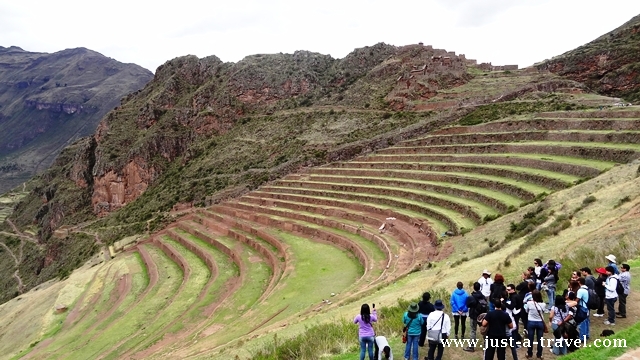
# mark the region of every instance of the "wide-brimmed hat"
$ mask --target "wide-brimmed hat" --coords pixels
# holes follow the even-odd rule
[[[484,274],[491,275],[491,272],[489,271],[490,270],[484,269],[482,273],[484,276]]]
[[[445,307],[442,301],[443,300],[436,300],[434,304],[434,308],[437,310],[441,310]]]
[[[419,311],[419,307],[417,303],[410,303],[409,308],[408,306],[408,311],[411,312],[417,312]]]
[[[606,274],[606,270],[603,268],[596,268],[595,271],[600,274]]]
[[[606,259],[614,263],[616,263],[616,256],[612,254],[608,254],[610,255],[605,256],[605,260]]]

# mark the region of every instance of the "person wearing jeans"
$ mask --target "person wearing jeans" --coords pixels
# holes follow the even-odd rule
[[[373,328],[372,323],[377,321],[377,315],[375,307],[375,304],[372,304],[373,309],[372,313],[368,304],[363,304],[359,315],[354,318],[354,323],[359,325],[360,360],[364,360],[366,351],[368,350],[369,359],[373,360],[374,337],[375,333]]]
[[[418,360],[419,341],[424,320],[421,314],[419,314],[419,307],[417,303],[411,303],[408,308],[408,311],[403,314],[403,323],[407,328],[407,342],[405,348],[404,358],[409,359],[410,355],[413,354],[412,360]]]
[[[627,297],[630,291],[630,284],[631,276],[629,272],[630,268],[629,264],[622,264],[621,267],[619,278],[620,283],[622,284],[624,289],[624,293],[619,295],[619,302],[618,311],[615,317],[622,318],[626,318],[626,303]]]
[[[618,299],[618,295],[616,290],[618,281],[619,281],[618,275],[615,275],[615,269],[611,266],[607,266],[605,270],[608,276],[605,282],[605,301],[608,313],[608,317],[604,324],[607,325],[615,325],[615,303]]]
[[[586,284],[586,278],[580,277],[578,281],[580,285],[580,289],[577,290],[576,297],[578,302],[578,306],[582,307],[583,310],[587,313],[587,317],[578,325],[579,331],[581,336],[586,337],[587,341],[590,337],[590,314],[587,305],[589,298],[588,286]]]
[[[543,350],[541,338],[542,338],[544,329],[544,317],[543,313],[545,305],[542,299],[541,293],[537,290],[533,290],[531,299],[525,305],[525,310],[528,314],[527,329],[527,333],[529,341],[529,346],[527,349],[527,358],[531,358],[533,355],[533,344],[535,340],[537,344],[536,358],[541,359]]]

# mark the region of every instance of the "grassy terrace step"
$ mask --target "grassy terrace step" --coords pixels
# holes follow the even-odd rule
[[[171,325],[170,331],[180,331],[180,336],[170,337],[171,343],[165,339],[163,344],[155,344],[141,352],[135,354],[135,358],[145,358],[169,348],[172,348],[177,340],[184,343],[193,341],[199,338],[198,334],[207,326],[211,316],[214,312],[216,308],[242,284],[240,281],[236,281],[239,277],[239,269],[232,259],[213,245],[190,234],[179,229],[174,229],[176,235],[186,240],[203,251],[206,255],[199,255],[200,258],[212,259],[215,269],[210,277],[203,293],[193,304],[189,311],[184,316],[177,319]],[[194,318],[195,322],[190,324],[184,329],[179,328],[185,323],[181,320],[185,317]],[[129,354],[123,356],[128,358]]]
[[[63,325],[72,327],[61,333],[45,348],[37,350],[29,354],[31,358],[54,358],[68,352],[71,347],[82,346],[89,341],[91,337],[105,327],[112,321],[120,316],[122,311],[132,304],[146,290],[149,283],[141,267],[140,258],[132,254],[126,261],[131,273],[131,285],[130,290],[126,292],[124,298],[117,298],[118,286],[125,275],[111,265],[104,270],[103,274],[101,269],[96,275],[100,279],[92,282],[86,292],[96,290],[93,297],[85,299],[80,303],[75,304],[74,308],[78,306],[84,308],[73,323]],[[105,285],[98,289],[92,288],[101,284]]]
[[[339,190],[332,186],[352,185],[361,185],[391,187],[407,189],[417,189],[473,200],[484,204],[497,210],[502,213],[509,212],[509,206],[518,207],[524,200],[501,192],[481,187],[455,184],[451,184],[444,182],[435,182],[406,179],[399,179],[391,177],[368,177],[364,176],[348,177],[333,176],[322,180],[311,180],[307,181],[293,180],[281,180],[272,185],[285,187],[322,189],[331,184],[333,190]]]
[[[265,192],[278,193],[309,194],[313,195],[324,194],[343,197],[349,194],[353,194],[361,198],[377,199],[381,197],[388,200],[399,199],[406,199],[431,204],[456,211],[470,218],[479,223],[486,216],[494,216],[500,213],[496,209],[483,203],[476,201],[464,198],[436,192],[410,188],[398,188],[394,186],[378,186],[342,184],[312,183],[306,183],[313,186],[303,187],[269,186],[260,187],[260,191]]]
[[[602,111],[603,110],[587,111],[574,111],[546,112],[538,113],[537,116],[543,118],[606,118],[604,119],[613,118],[640,118],[640,111],[633,109],[617,109],[613,110],[610,109]]]
[[[128,310],[125,316],[120,317],[110,324],[107,328],[100,331],[98,336],[93,337],[81,346],[71,346],[61,349],[55,355],[51,354],[43,357],[65,359],[73,351],[74,357],[87,359],[91,358],[95,359],[103,352],[111,348],[114,344],[127,339],[135,334],[165,308],[170,304],[182,284],[183,276],[182,269],[161,250],[152,244],[140,244],[151,256],[158,269],[158,283],[147,295],[144,300],[140,302],[134,307]],[[91,334],[83,334],[82,338],[86,341]]]
[[[238,230],[229,229],[226,236],[230,237],[248,246],[249,246],[260,254],[269,267],[271,272],[271,277],[269,278],[269,282],[262,296],[265,297],[272,292],[273,288],[276,286],[279,279],[282,275],[287,264],[279,260],[274,250],[264,245],[261,240],[256,239],[251,235]],[[184,230],[190,228],[194,228],[204,232],[206,231],[206,227],[196,222],[188,222],[182,221],[177,225]]]
[[[228,234],[229,228],[234,228],[254,236],[256,240],[262,242],[268,248],[275,252],[277,257],[279,257],[286,265],[287,259],[287,254],[285,246],[276,238],[270,234],[262,230],[238,221],[236,219],[225,217],[207,210],[202,210],[197,213],[197,218],[193,219],[207,228],[213,227],[222,231],[225,236]],[[220,226],[220,222],[226,225],[227,226]]]
[[[278,208],[264,206],[251,203],[235,202],[231,202],[223,206],[218,206],[217,209],[226,208],[233,211],[237,214],[237,210],[244,212],[247,216],[242,218],[248,218],[252,212],[275,216],[282,218],[287,218],[305,225],[309,224],[313,224],[338,235],[345,235],[349,234],[348,238],[361,244],[363,249],[372,260],[376,263],[384,262],[384,267],[388,266],[392,259],[392,249],[397,251],[398,245],[389,244],[389,240],[382,236],[376,234],[376,228],[367,225],[363,226],[362,223],[346,221],[342,219],[335,219],[320,214],[282,207]],[[405,243],[413,246],[412,239],[405,238]],[[381,220],[377,220],[378,225]]]
[[[452,134],[430,135],[417,139],[403,141],[399,146],[433,146],[448,145],[471,144],[517,142],[544,141],[563,142],[617,143],[622,144],[628,143],[633,144],[640,142],[640,132],[636,131],[579,131],[575,130],[541,131],[537,130],[525,131],[516,131],[512,130],[501,132],[478,132],[463,134]]]
[[[271,207],[278,207],[307,214],[321,215],[328,219],[340,222],[339,226],[343,229],[358,234],[364,233],[367,238],[370,236],[359,228],[359,224],[366,224],[375,229],[389,216],[360,210],[356,210],[343,207],[338,207],[323,205],[310,204],[306,202],[288,201],[271,199],[267,201],[262,201],[264,199],[254,198],[258,200],[250,203],[238,202],[230,202],[229,206],[246,209],[245,206],[261,205],[266,208]],[[432,218],[426,218],[427,223],[432,227],[437,234],[441,233],[449,229],[445,224]],[[393,229],[399,233],[395,237],[402,243],[410,246],[415,241],[410,235],[398,228]],[[401,214],[394,214],[397,221],[401,221],[406,223],[411,226],[416,226],[420,223],[414,222],[414,218]],[[379,236],[374,234],[372,241],[375,241],[375,236]]]
[[[544,118],[536,117],[538,118],[518,119],[517,120],[511,119],[499,120],[477,125],[469,126],[455,126],[446,128],[429,133],[435,135],[478,133],[503,132],[512,131],[533,131],[556,130],[608,131],[619,131],[640,130],[640,118],[616,119],[572,119]]]
[[[476,153],[478,154],[493,153],[532,153],[578,157],[583,158],[627,163],[639,156],[640,144],[585,143],[575,142],[531,141],[532,142],[514,143],[489,143],[448,145],[424,147],[394,147],[385,149],[378,151],[378,154],[462,154]]]
[[[124,353],[131,351],[144,349],[162,338],[167,330],[173,325],[175,320],[183,317],[191,309],[193,304],[201,297],[211,276],[210,268],[207,265],[201,258],[178,241],[174,240],[173,237],[180,238],[174,232],[168,231],[166,235],[162,235],[159,240],[163,245],[171,247],[170,254],[176,253],[185,262],[184,273],[185,274],[183,284],[171,303],[161,312],[154,322],[146,324],[144,330],[129,339],[111,352],[104,359],[114,359],[121,358]]]
[[[350,208],[362,211],[378,212],[390,216],[396,216],[393,214],[404,214],[408,217],[414,217],[417,219],[434,218],[443,223],[451,230],[457,233],[462,228],[472,229],[476,224],[470,219],[466,218],[461,214],[451,210],[410,200],[387,199],[381,198],[371,199],[365,196],[358,196],[354,194],[345,194],[342,198],[340,193],[331,194],[337,196],[323,196],[324,194],[320,191],[317,196],[307,195],[269,193],[263,193],[256,191],[250,196],[245,196],[241,199],[249,198],[264,199],[274,199],[290,201],[306,202],[321,205],[325,205]],[[372,200],[380,200],[382,201],[376,202]]]
[[[311,242],[306,238],[299,237],[286,232],[273,229],[264,229],[271,235],[283,242],[292,255],[294,270],[278,287],[277,292],[269,299],[239,318],[237,323],[230,323],[228,319],[221,319],[221,330],[199,338],[198,343],[193,345],[184,357],[202,356],[206,353],[210,354],[207,358],[216,358],[211,351],[218,345],[225,344],[251,332],[255,328],[270,322],[286,319],[293,316],[297,318],[300,314],[318,306],[322,299],[329,298],[331,292],[342,294],[348,291],[355,281],[362,273],[362,269],[357,260],[343,250],[331,245],[320,242]],[[234,314],[225,314],[225,316],[234,316]]]
[[[357,162],[353,161],[346,163],[337,163],[331,165],[344,169],[391,169],[421,171],[447,174],[454,174],[459,173],[463,175],[472,174],[485,175],[518,180],[528,183],[534,184],[547,189],[558,190],[566,188],[577,182],[581,178],[565,174],[517,166],[487,165],[483,164],[463,163],[446,164],[442,163],[416,162]],[[313,169],[313,174],[335,174],[334,168],[326,167]]]
[[[321,217],[304,216],[300,214],[294,216],[291,212],[281,211],[276,215],[272,209],[252,204],[246,204],[251,209],[244,209],[240,207],[232,207],[228,208],[236,216],[259,221],[264,220],[274,225],[282,224],[281,229],[303,234],[312,238],[319,238],[333,243],[352,252],[361,263],[365,270],[361,279],[368,279],[372,281],[382,275],[392,259],[386,243],[380,237],[376,243],[365,237],[337,227],[324,225]],[[216,210],[224,211],[225,206],[218,206]]]
[[[381,162],[415,162],[420,163],[424,162],[429,163],[439,162],[444,163],[462,163],[485,164],[513,166],[532,168],[571,175],[583,178],[584,177],[592,178],[599,175],[602,171],[607,170],[614,166],[614,162],[585,159],[566,156],[546,155],[536,154],[503,153],[499,154],[397,154],[389,155],[385,154],[377,155],[371,155],[357,159],[356,161]]]
[[[364,177],[374,177],[417,180],[427,182],[453,184],[457,184],[494,190],[514,197],[526,201],[530,201],[535,199],[537,195],[545,192],[550,193],[550,189],[524,182],[508,178],[469,173],[430,172],[426,171],[402,170],[374,169],[368,169],[316,168],[309,174],[295,174],[285,177],[285,180],[294,180],[325,181],[330,182],[335,181],[335,178]]]
[[[271,227],[286,231],[304,235],[306,237],[313,239],[319,238],[320,240],[331,243],[339,247],[352,253],[358,259],[365,270],[365,276],[371,266],[371,259],[367,257],[366,253],[360,244],[353,241],[348,237],[336,234],[321,228],[314,224],[289,221],[282,221],[282,218],[276,219],[271,216],[267,216],[263,214],[250,214],[238,209],[228,209],[222,206],[212,208],[212,210],[259,223],[267,225]]]

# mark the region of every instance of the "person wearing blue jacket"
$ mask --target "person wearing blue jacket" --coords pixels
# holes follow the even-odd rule
[[[459,325],[461,321],[461,334],[463,339],[465,337],[466,325],[466,319],[468,315],[469,310],[466,304],[468,296],[469,296],[465,290],[463,290],[463,283],[458,281],[457,287],[453,292],[450,299],[450,304],[452,308],[452,314],[454,318],[454,328],[455,338],[458,339],[458,335]]]

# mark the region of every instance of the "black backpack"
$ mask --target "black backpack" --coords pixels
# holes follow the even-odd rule
[[[487,313],[489,308],[488,307],[488,303],[485,297],[477,300],[476,308],[476,314],[480,314]]]
[[[596,292],[592,289],[588,289],[588,300],[586,304],[585,304],[588,309],[593,310],[597,310],[599,306],[600,300],[600,299]]]
[[[620,281],[621,280],[617,277],[615,277],[617,284],[616,289],[616,293],[619,295],[623,295],[624,293],[624,287]]]

